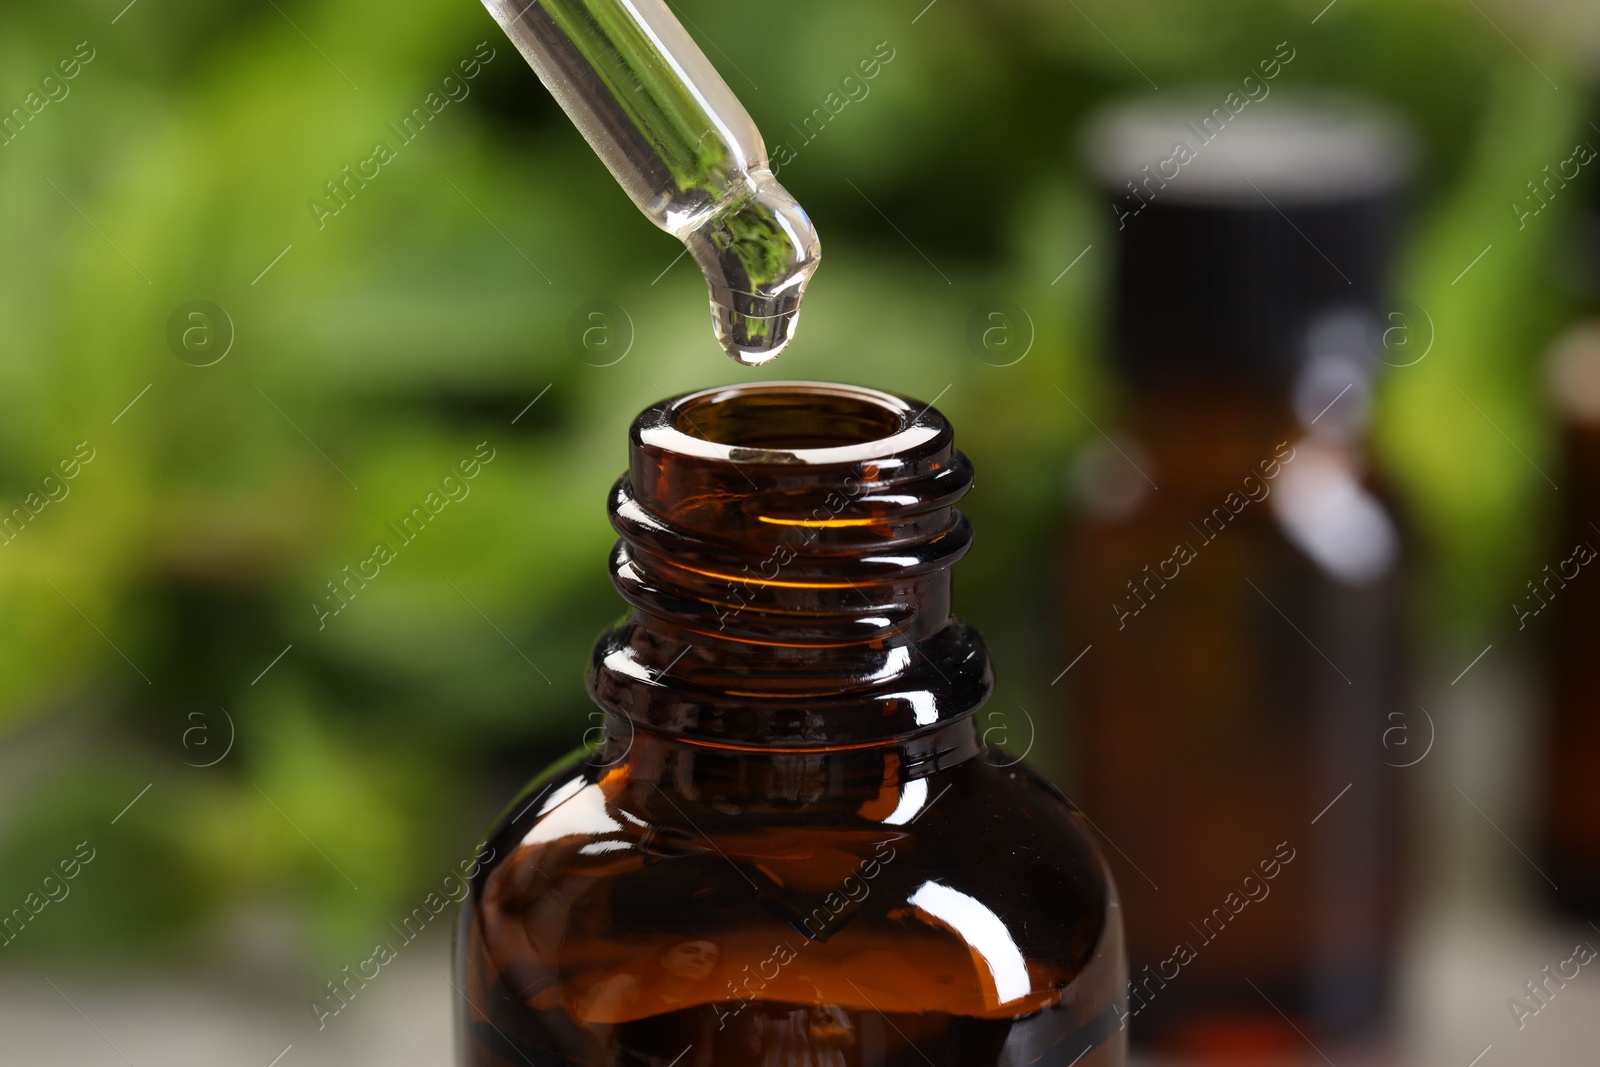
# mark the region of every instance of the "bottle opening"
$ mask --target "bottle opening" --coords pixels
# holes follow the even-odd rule
[[[927,449],[948,444],[949,428],[942,416],[925,405],[873,389],[842,384],[780,381],[713,388],[660,402],[641,414],[634,427],[635,441],[648,450],[735,465],[780,464],[790,468],[790,478],[799,474],[798,468],[843,467],[881,460],[906,459]],[[737,474],[740,484],[749,486],[746,474]]]
[[[885,395],[776,382],[773,388],[744,387],[698,394],[686,398],[675,413],[674,426],[681,432],[711,443],[748,448],[787,450],[863,445],[888,439],[906,428],[910,420],[904,401]]]

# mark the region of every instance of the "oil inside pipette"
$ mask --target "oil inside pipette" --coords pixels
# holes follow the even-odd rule
[[[820,244],[815,230],[799,203],[769,174],[756,174],[754,190],[717,212],[682,238],[707,279],[715,336],[729,356],[744,366],[759,366],[777,357],[795,336],[803,292],[820,259]]]

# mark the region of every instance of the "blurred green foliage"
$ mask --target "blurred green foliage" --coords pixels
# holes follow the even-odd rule
[[[4,951],[111,957],[190,950],[242,911],[290,909],[318,961],[343,961],[411,907],[463,854],[498,801],[592,725],[581,679],[592,638],[621,608],[606,579],[605,493],[623,466],[627,422],[660,395],[758,375],[728,365],[711,339],[702,281],[675,243],[642,220],[478,4],[211,0],[68,0],[0,11],[0,105],[11,108],[85,40],[96,55],[0,154],[0,505],[16,507],[84,440],[96,458],[0,552],[0,909],[13,908],[80,839],[99,850],[66,902],[45,912]],[[896,57],[782,172],[827,246],[798,341],[770,375],[853,381],[939,401],[980,473],[967,507],[980,536],[958,579],[958,607],[986,631],[1002,678],[995,708],[1029,707],[1048,732],[1053,678],[1066,662],[1049,629],[1066,468],[1091,428],[1054,386],[1099,420],[1115,421],[1116,391],[1097,364],[1111,216],[1086,190],[1073,139],[1083,112],[1107,96],[1234,81],[1285,39],[1298,53],[1276,90],[1335,86],[1379,95],[1411,117],[1422,141],[1413,236],[1395,294],[1425,308],[1437,333],[1426,361],[1388,374],[1375,441],[1416,516],[1426,569],[1423,616],[1444,644],[1494,631],[1537,543],[1549,489],[1485,417],[1542,465],[1551,447],[1536,378],[1537,355],[1576,304],[1559,282],[1570,201],[1519,229],[1508,202],[1581,135],[1585,95],[1573,66],[1519,33],[1542,74],[1468,6],[1421,0],[1344,0],[1313,24],[1319,1],[987,2],[780,4],[682,0],[676,6],[774,143],[882,41]],[[312,605],[354,564],[482,441],[495,460],[324,627]],[[964,338],[979,303],[998,296],[1027,308],[1038,334],[1026,360],[1001,369],[977,359]],[[237,333],[227,358],[204,368],[177,359],[166,338],[174,309],[199,298],[224,307]],[[569,317],[595,298],[626,308],[635,336],[625,360],[597,368],[568,347]],[[496,57],[409,143],[390,131],[486,40]],[[309,206],[382,140],[397,153],[331,217]]]

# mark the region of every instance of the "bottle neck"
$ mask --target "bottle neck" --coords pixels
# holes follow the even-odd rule
[[[612,582],[633,610],[627,622],[602,637],[590,668],[590,691],[599,704],[641,726],[711,743],[774,748],[824,747],[886,741],[930,731],[979,707],[993,686],[988,656],[977,634],[951,616],[950,568],[971,546],[971,529],[954,505],[973,483],[970,465],[954,447],[949,425],[937,412],[876,391],[799,383],[771,383],[702,392],[653,405],[633,425],[629,468],[610,498],[610,517],[621,538],[611,557]]]
[[[637,795],[642,808],[659,791],[679,798],[682,803],[742,814],[852,810],[873,821],[902,824],[916,815],[919,804],[933,798],[912,783],[970,760],[982,750],[978,724],[972,715],[955,717],[930,730],[903,737],[839,746],[730,745],[690,739],[669,731],[641,728],[620,715],[609,717],[605,740],[593,757],[618,795]]]
[[[1258,389],[1229,382],[1195,381],[1178,390],[1144,386],[1129,391],[1126,423],[1138,446],[1150,459],[1146,469],[1165,492],[1169,487],[1179,494],[1198,493],[1207,497],[1234,487],[1240,473],[1254,471],[1263,460],[1271,460],[1283,445],[1292,446],[1306,434],[1289,398],[1278,390]]]

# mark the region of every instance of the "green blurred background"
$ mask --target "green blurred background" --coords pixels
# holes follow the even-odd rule
[[[15,959],[182,960],[213,945],[245,915],[282,915],[313,969],[351,960],[448,873],[514,787],[594,726],[582,679],[592,639],[622,608],[606,577],[606,492],[623,465],[629,419],[661,395],[760,376],[845,380],[939,401],[980,474],[967,506],[979,538],[958,576],[957,608],[987,633],[1001,681],[994,708],[1051,736],[1060,719],[1050,682],[1067,663],[1050,624],[1068,467],[1093,426],[1115,424],[1118,398],[1098,359],[1112,217],[1086,186],[1074,142],[1083,112],[1104,98],[1234,84],[1285,40],[1297,53],[1272,90],[1353,89],[1386,99],[1412,120],[1421,143],[1412,227],[1394,293],[1400,332],[1383,382],[1374,441],[1419,534],[1417,643],[1443,658],[1470,653],[1512,621],[1506,606],[1536,564],[1554,494],[1506,438],[1543,466],[1552,444],[1537,357],[1582,301],[1569,251],[1576,193],[1519,227],[1511,200],[1593,131],[1576,17],[1558,7],[1417,0],[1150,0],[741,3],[683,0],[674,6],[774,145],[797,149],[781,178],[817,222],[825,249],[797,342],[770,373],[734,368],[712,342],[702,279],[676,243],[643,220],[476,2],[65,0],[0,10],[0,108],[12,109],[85,40],[94,55],[0,152],[0,507],[17,508],[84,441],[95,457],[0,550],[0,905],[18,902],[82,839],[98,851],[69,911],[44,914],[5,950]],[[344,610],[318,627],[327,588],[483,441],[495,458]],[[969,322],[997,299],[1025,308],[1035,334],[1025,359],[999,368],[968,344]],[[494,55],[470,86],[403,147],[386,124],[398,123],[486,40]],[[895,56],[813,142],[800,146],[796,125],[884,41]],[[382,139],[398,156],[320,227],[310,202]],[[168,340],[174,311],[202,299],[226,311],[196,343],[232,346],[214,365]],[[624,310],[603,354],[572,343],[574,313],[600,299]]]

